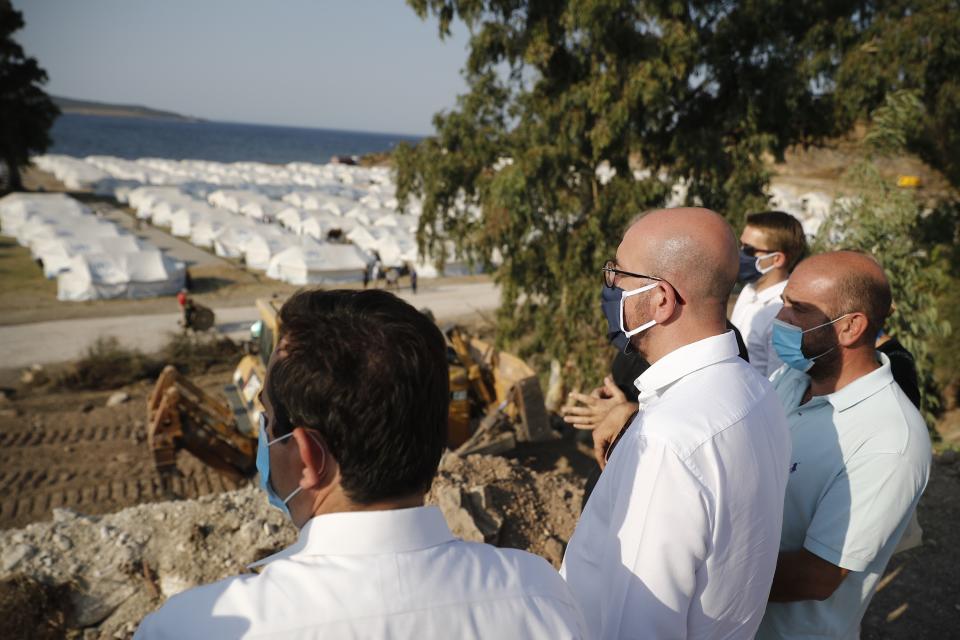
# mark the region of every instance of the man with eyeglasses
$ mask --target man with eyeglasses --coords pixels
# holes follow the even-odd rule
[[[767,378],[783,364],[772,347],[772,323],[782,306],[780,298],[792,269],[807,253],[807,244],[801,223],[788,213],[777,211],[748,214],[740,240],[741,245],[738,281],[745,283],[738,297],[730,318],[746,342],[750,363]]]
[[[731,228],[720,215],[702,208],[685,208],[648,212],[628,229],[613,260],[603,268],[602,306],[614,345],[634,349],[652,365],[636,379],[639,408],[609,452],[608,464],[584,510],[566,552],[561,570],[583,612],[590,632],[597,638],[753,638],[762,617],[776,564],[791,443],[783,409],[770,383],[740,358],[734,333],[726,329],[725,306],[737,276],[737,244]]]
[[[566,584],[545,560],[526,552],[457,540],[451,533],[439,508],[423,505],[446,444],[449,395],[447,348],[442,333],[428,317],[394,295],[383,291],[307,291],[296,293],[280,310],[281,339],[269,362],[263,391],[257,462],[261,486],[272,504],[282,510],[300,530],[297,543],[255,564],[262,572],[232,577],[176,595],[140,625],[136,638],[431,638],[586,638],[583,620]]]

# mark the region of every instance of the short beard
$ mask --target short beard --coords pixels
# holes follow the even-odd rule
[[[812,343],[804,346],[804,353],[812,353],[811,358],[818,356],[813,362],[812,367],[806,372],[810,377],[816,379],[823,379],[832,377],[838,373],[841,367],[840,346],[836,338],[832,333],[825,331],[830,337]]]

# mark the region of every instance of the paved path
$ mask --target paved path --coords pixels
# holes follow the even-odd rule
[[[168,333],[178,331],[177,321],[180,314],[163,314],[67,320],[0,327],[0,367],[9,368],[51,363],[77,359],[99,337],[116,337],[123,345],[149,353],[157,351],[168,341]],[[439,320],[450,319],[482,312],[492,312],[499,304],[499,291],[493,283],[484,282],[463,284],[437,285],[415,295],[408,291],[400,291],[399,296],[419,308],[429,307]],[[249,326],[258,319],[256,307],[215,308],[217,329],[234,339],[246,339],[249,335]]]

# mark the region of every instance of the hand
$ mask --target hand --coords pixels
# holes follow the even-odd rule
[[[606,464],[606,453],[609,447],[618,436],[627,419],[637,410],[638,405],[628,401],[623,393],[613,382],[612,377],[608,376],[604,380],[604,386],[593,390],[589,395],[574,392],[570,394],[569,399],[574,402],[579,402],[583,406],[569,405],[562,408],[565,421],[576,428],[593,430],[594,455],[602,469]]]
[[[614,383],[611,377],[604,377],[603,386],[596,388],[588,395],[577,392],[571,392],[568,397],[568,404],[561,409],[565,422],[579,429],[591,430],[596,428],[613,408],[627,401],[625,395]],[[579,407],[576,403],[580,403]]]

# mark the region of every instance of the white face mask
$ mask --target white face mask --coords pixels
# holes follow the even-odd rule
[[[624,312],[624,300],[629,297],[648,291],[658,286],[659,282],[658,282],[633,290],[623,292],[620,301],[620,328],[624,335],[628,338],[648,329],[656,324],[656,320],[651,320],[630,331],[626,330]]]
[[[766,260],[767,258],[771,258],[777,255],[782,255],[781,252],[773,252],[762,256],[758,256],[755,263],[757,271],[764,275],[771,271],[775,268],[775,264],[771,263],[768,267],[760,267],[761,260]]]

